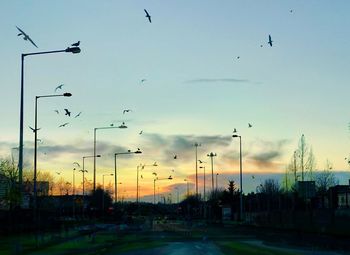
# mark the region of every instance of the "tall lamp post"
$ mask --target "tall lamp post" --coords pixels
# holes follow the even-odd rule
[[[203,176],[204,188],[203,193],[204,191],[203,198],[204,202],[206,198],[206,179],[205,166],[201,166],[198,168],[203,169],[204,173],[203,171]]]
[[[113,129],[118,128],[123,129],[127,128],[127,127],[124,122],[119,126],[114,126],[102,127],[94,128],[94,153],[93,151],[94,159],[94,163],[93,180],[93,189],[95,192],[96,186],[96,134],[97,130]]]
[[[187,197],[189,197],[189,184],[188,179],[184,179],[184,180],[187,184]]]
[[[234,138],[237,138],[238,136],[240,143],[240,219],[242,219],[243,215],[243,200],[242,196],[243,192],[242,175],[242,148],[241,137],[242,136],[238,135],[235,134],[231,136]]]
[[[216,173],[216,192],[218,189],[218,177],[219,173]]]
[[[213,157],[217,156],[217,154],[212,152],[206,155],[211,158],[211,165],[212,179],[212,191],[214,191],[214,181],[213,166]]]
[[[101,157],[101,155],[93,155],[91,156],[83,156],[82,159],[82,168],[84,169],[80,170],[83,174],[83,208],[82,213],[83,211],[83,217],[84,215],[85,199],[85,173],[89,172],[85,169],[85,159],[88,158],[92,158]]]
[[[115,174],[103,174],[102,177],[103,181],[103,185],[102,188],[103,186],[102,191],[102,212],[104,212],[104,199],[105,201],[104,196],[104,192],[105,194],[104,187],[104,177],[107,176],[112,176]]]
[[[139,171],[140,169],[144,169],[147,166],[151,166],[156,167],[159,165],[155,162],[151,165],[145,165],[145,164],[143,165],[141,164],[137,166],[137,185],[136,189],[137,187],[136,198],[136,202],[138,205],[139,199]]]
[[[81,51],[79,47],[68,47],[67,49],[61,50],[50,51],[40,52],[29,53],[21,54],[21,79],[20,106],[20,121],[19,142],[19,158],[18,162],[19,178],[19,185],[20,189],[22,188],[23,176],[23,133],[24,111],[24,60],[26,56],[39,55],[57,53],[65,52],[70,53],[68,52],[75,54],[80,53],[80,50]]]
[[[35,99],[35,124],[33,132],[34,132],[34,174],[33,183],[34,181],[33,187],[34,195],[33,204],[35,213],[36,213],[37,203],[37,134],[39,129],[38,128],[37,122],[38,122],[37,112],[38,100],[40,98],[59,97],[70,97],[73,95],[70,93],[63,93],[65,94],[55,95],[48,95],[36,96]]]
[[[172,180],[173,179],[172,176],[167,177],[169,178],[161,178],[155,177],[154,180],[154,198],[153,196],[154,203],[155,205],[155,191],[156,181],[167,180]]]
[[[117,195],[118,188],[117,185],[117,165],[116,161],[117,155],[134,154],[140,154],[143,152],[138,148],[137,150],[132,152],[133,151],[128,150],[127,152],[123,152],[115,153],[114,156],[114,168],[115,184],[115,202],[116,204],[118,200]]]
[[[196,142],[194,145],[195,147],[195,158],[196,162],[195,167],[196,165],[196,196],[198,199],[198,154],[197,156],[198,152],[198,147],[202,145]]]

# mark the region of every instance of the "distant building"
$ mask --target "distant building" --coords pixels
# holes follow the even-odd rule
[[[336,185],[336,186],[329,188],[329,194],[330,206],[335,209],[338,208],[349,208],[350,204],[350,185]]]
[[[316,188],[315,181],[298,181],[296,186],[297,190],[298,193],[301,198],[308,199],[314,198],[316,194]]]
[[[48,196],[49,192],[49,182],[47,181],[37,181],[37,195],[40,196]],[[33,182],[29,182],[28,179],[25,183],[24,181],[24,189],[25,193],[32,195],[34,194],[34,189]]]

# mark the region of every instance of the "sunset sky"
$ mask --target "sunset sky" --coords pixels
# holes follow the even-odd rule
[[[1,113],[0,158],[11,157],[11,148],[19,146],[20,53],[64,49],[80,39],[82,52],[76,55],[66,53],[27,57],[25,64],[25,169],[32,169],[34,135],[28,126],[34,126],[34,98],[38,95],[55,94],[54,88],[64,83],[62,92],[72,92],[72,98],[44,98],[39,100],[38,123],[40,130],[37,135],[42,141],[39,145],[38,170],[60,171],[67,180],[71,180],[74,160],[81,163],[83,156],[93,155],[93,128],[126,123],[127,129],[98,130],[97,153],[103,155],[97,162],[97,181],[102,183],[102,174],[114,173],[113,153],[141,148],[142,155],[126,155],[118,157],[118,177],[124,188],[132,197],[136,188],[136,168],[140,163],[149,165],[156,161],[159,166],[142,169],[141,195],[151,195],[153,191],[153,171],[162,179],[172,174],[174,180],[157,183],[165,193],[179,186],[183,195],[186,189],[185,177],[193,183],[195,171],[195,142],[202,143],[198,150],[198,158],[204,160],[208,174],[211,168],[207,153],[215,152],[214,171],[219,174],[219,185],[225,187],[229,178],[238,181],[239,161],[239,140],[231,138],[234,127],[242,137],[245,192],[252,191],[265,178],[280,178],[292,156],[302,133],[313,149],[317,163],[317,169],[323,169],[327,159],[333,163],[342,184],[350,177],[348,165],[344,158],[349,155],[349,114],[350,74],[348,70],[350,33],[349,1],[325,1],[321,0],[297,1],[205,1],[201,0],[157,1],[14,1],[0,2],[1,57],[0,62]],[[16,25],[24,30],[38,45],[38,49],[17,35]],[[86,159],[86,167],[92,180],[93,159]],[[152,24],[145,17],[144,8],[152,15]],[[64,116],[64,108],[71,109],[73,117]],[[267,44],[269,34],[273,38],[273,48]],[[70,122],[64,129],[57,126],[66,122]],[[123,114],[125,108],[133,111]],[[207,185],[212,185],[209,175]]]

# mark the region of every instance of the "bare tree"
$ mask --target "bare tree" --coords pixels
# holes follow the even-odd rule
[[[299,163],[298,161],[300,172],[301,170],[301,177],[303,182],[305,178],[305,172],[306,170],[309,175],[309,179],[313,181],[313,171],[315,167],[316,163],[315,162],[315,158],[313,152],[312,147],[306,143],[306,139],[303,133],[299,141],[297,152],[297,154],[299,158]]]
[[[10,160],[6,159],[0,159],[0,174],[1,174],[6,177],[5,178],[8,187],[5,195],[5,199],[8,204],[9,204],[10,208],[11,211],[13,207],[13,206],[19,203],[20,201],[21,195],[17,186],[18,172],[18,170]]]
[[[267,179],[263,182],[265,183],[260,184],[257,188],[257,193],[262,193],[270,195],[278,194],[280,191],[280,186],[278,181],[274,179]]]
[[[326,194],[328,189],[331,187],[336,185],[337,183],[337,181],[333,172],[332,171],[333,166],[331,162],[328,160],[327,160],[325,165],[325,169],[321,172],[318,172],[316,175],[316,186],[318,193],[322,194]]]

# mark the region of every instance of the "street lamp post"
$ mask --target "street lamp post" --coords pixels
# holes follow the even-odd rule
[[[34,197],[33,202],[34,212],[34,216],[36,215],[37,203],[37,133],[39,129],[38,128],[37,122],[38,122],[37,112],[38,100],[40,98],[59,97],[70,97],[73,95],[70,93],[63,93],[65,94],[55,95],[50,95],[36,96],[35,99],[35,123],[33,133],[34,131],[34,172],[33,185]]]
[[[151,166],[156,167],[159,165],[155,162],[151,165],[145,165],[145,164],[143,165],[141,164],[137,166],[137,185],[136,189],[137,187],[136,196],[136,202],[138,205],[139,199],[139,169],[143,169],[147,166]]]
[[[74,54],[79,53],[81,51],[79,47],[68,47],[67,49],[61,50],[50,51],[40,52],[29,53],[21,54],[21,82],[20,103],[20,121],[19,148],[19,158],[18,162],[19,178],[19,185],[20,189],[22,188],[23,176],[23,133],[24,111],[24,60],[26,56],[39,55],[56,53],[65,52],[69,52]]]
[[[239,135],[233,134],[235,135],[232,135],[233,138],[237,138],[238,136],[240,143],[240,219],[242,219],[243,213],[243,200],[242,196],[243,192],[242,175],[242,149],[241,136]]]
[[[153,201],[154,199],[154,205],[155,203],[155,191],[156,181],[167,180],[172,180],[173,179],[172,176],[167,177],[169,178],[161,178],[155,177],[154,180],[154,196]]]
[[[105,191],[104,188],[104,177],[107,176],[112,176],[115,174],[104,174],[102,175],[103,179],[103,184],[102,188],[103,186],[102,191],[102,213],[104,213],[104,199],[105,201],[104,196]]]
[[[184,179],[185,182],[187,182],[187,197],[189,197],[189,184],[188,179]]]
[[[218,177],[219,173],[216,173],[216,192],[218,189]]]
[[[206,179],[205,166],[200,166],[200,168],[204,170],[203,176],[204,178],[203,183],[204,181],[204,189],[203,192],[204,190],[203,199],[205,202],[206,198]]]
[[[135,151],[133,151],[133,152],[129,150],[126,152],[115,153],[114,156],[114,168],[115,184],[115,202],[116,204],[118,200],[117,195],[118,190],[117,181],[117,166],[116,159],[117,155],[134,154],[141,154],[142,152],[139,148]]]
[[[112,129],[118,128],[123,129],[127,128],[127,127],[124,122],[119,126],[115,126],[103,127],[94,128],[94,154],[93,152],[94,158],[94,163],[93,180],[93,189],[95,192],[96,186],[96,134],[97,130]]]
[[[214,173],[213,168],[213,157],[217,156],[217,154],[212,152],[206,155],[211,158],[211,164],[212,180],[212,191],[214,191],[214,176],[213,171]]]
[[[197,157],[198,151],[198,147],[202,145],[196,142],[194,145],[196,149],[195,150],[196,169],[196,196],[198,199],[198,155]]]
[[[95,155],[97,156],[91,155],[93,156],[83,156],[82,159],[82,168],[84,169],[80,170],[83,174],[83,208],[82,213],[83,211],[83,217],[84,215],[85,199],[85,171],[86,173],[89,171],[85,170],[85,159],[88,158],[92,158],[101,157],[101,155]]]

